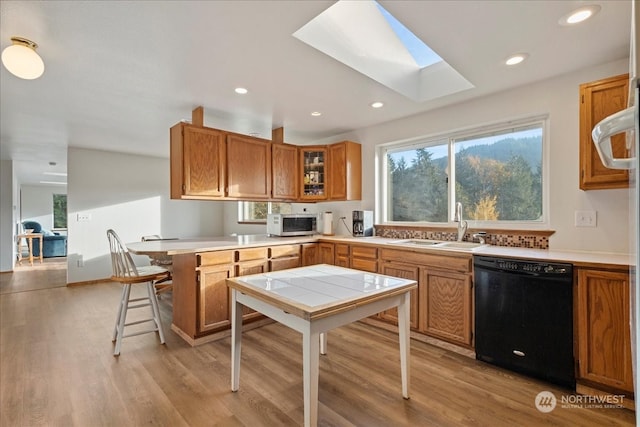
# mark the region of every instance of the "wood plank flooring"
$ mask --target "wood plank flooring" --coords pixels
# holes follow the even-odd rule
[[[171,307],[170,294],[164,294],[160,300],[167,342],[162,346],[155,335],[150,334],[124,339],[120,358],[113,357],[111,335],[120,293],[120,285],[110,283],[74,287],[55,287],[55,279],[49,288],[0,294],[0,426],[7,426],[259,426],[300,426],[303,419],[301,335],[278,324],[272,324],[244,333],[240,388],[237,393],[230,392],[230,343],[229,338],[192,348],[170,330]],[[411,340],[411,400],[402,399],[397,334],[357,322],[329,333],[329,354],[320,358],[319,426],[530,426],[545,425],[568,426],[630,426],[635,424],[634,412],[624,409],[582,408],[557,408],[546,415],[535,408],[534,399],[543,390],[551,391],[559,399],[571,391],[509,372],[431,345]]]

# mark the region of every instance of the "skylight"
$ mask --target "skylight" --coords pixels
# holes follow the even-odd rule
[[[423,68],[441,61],[443,60],[428,46],[385,9],[378,3],[374,1],[380,12],[389,24],[397,36],[414,59],[417,65],[421,68]]]
[[[317,16],[292,35],[314,48],[391,89],[417,102],[422,102],[451,94],[475,87],[441,58],[421,40],[374,0],[340,0]]]

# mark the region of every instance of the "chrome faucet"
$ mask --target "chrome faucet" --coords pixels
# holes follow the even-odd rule
[[[468,225],[467,221],[462,220],[462,206],[461,202],[457,202],[456,205],[455,215],[453,221],[458,223],[457,234],[457,241],[462,241],[467,230]]]

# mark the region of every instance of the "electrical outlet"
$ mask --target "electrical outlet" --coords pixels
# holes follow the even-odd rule
[[[78,213],[77,216],[77,220],[78,222],[85,221],[90,221],[91,219],[91,214],[89,213]]]
[[[575,211],[575,227],[597,227],[597,211]]]

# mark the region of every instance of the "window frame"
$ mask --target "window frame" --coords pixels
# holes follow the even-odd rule
[[[249,203],[267,203],[267,214],[272,213],[273,204],[286,204],[291,205],[291,203],[285,202],[259,201],[238,201],[238,224],[266,224],[266,217],[264,220],[256,219],[247,219],[247,215],[251,210]]]
[[[542,189],[542,215],[538,221],[513,220],[483,221],[464,218],[471,228],[504,229],[531,229],[536,230],[549,228],[549,168],[549,118],[547,114],[519,118],[421,136],[407,139],[378,144],[375,150],[375,202],[376,218],[380,218],[380,224],[394,225],[449,227],[458,225],[453,220],[455,209],[455,143],[461,139],[485,136],[492,133],[499,133],[510,130],[532,126],[540,126],[542,130]],[[448,222],[410,221],[390,221],[388,217],[390,198],[387,173],[387,152],[393,151],[422,148],[437,145],[445,139],[448,143],[448,181],[447,185],[448,207]]]

